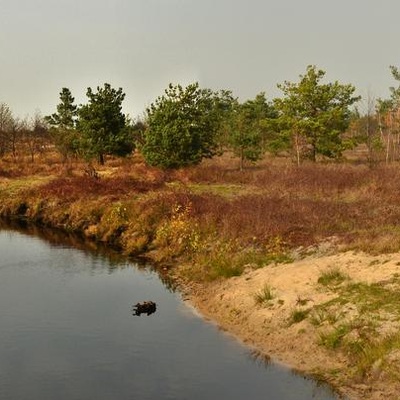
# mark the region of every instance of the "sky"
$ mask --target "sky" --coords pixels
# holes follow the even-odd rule
[[[39,112],[45,115],[55,112],[61,88],[69,87],[78,105],[87,103],[86,90],[109,83],[116,88],[122,87],[125,93],[124,112],[135,118],[142,116],[147,106],[163,93],[169,83],[185,85],[198,80],[201,87],[230,90],[242,101],[253,98],[263,90],[269,99],[282,95],[276,84],[286,81],[296,82],[310,64],[326,71],[326,80],[353,84],[364,98],[388,98],[390,86],[397,86],[389,70],[390,65],[400,66],[400,1],[394,0],[126,0],[0,0],[0,101],[8,104],[14,114],[23,117]]]

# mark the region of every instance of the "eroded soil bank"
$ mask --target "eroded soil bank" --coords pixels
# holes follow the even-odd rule
[[[394,337],[399,330],[399,312],[397,308],[400,270],[400,254],[373,257],[362,253],[346,252],[327,255],[316,255],[288,264],[269,266],[255,270],[248,269],[242,276],[203,285],[188,285],[187,298],[205,317],[215,321],[225,330],[235,335],[244,342],[253,346],[274,359],[298,370],[327,380],[344,395],[351,399],[399,399],[400,383],[397,379],[400,365],[400,351],[379,345],[373,346],[374,339]],[[267,286],[272,298],[262,302],[257,300]],[[361,357],[352,356],[350,346],[366,346],[360,349]],[[322,277],[332,275],[331,282],[325,283]],[[394,292],[395,298],[390,297]]]

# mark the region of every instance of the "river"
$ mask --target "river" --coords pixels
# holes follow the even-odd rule
[[[5,400],[184,400],[237,400],[328,400],[336,398],[328,388],[274,363],[243,346],[234,339],[200,317],[150,267],[140,266],[128,260],[109,256],[58,240],[49,241],[34,235],[3,227],[0,231],[0,399]],[[143,300],[151,300],[157,303],[157,311],[150,315],[132,316],[132,305]]]

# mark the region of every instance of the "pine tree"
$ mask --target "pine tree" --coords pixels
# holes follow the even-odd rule
[[[65,161],[69,155],[78,153],[80,145],[79,136],[78,132],[75,130],[77,114],[77,107],[74,103],[75,100],[71,93],[70,89],[63,87],[60,93],[60,102],[57,106],[57,113],[53,113],[53,114],[44,118],[45,122],[52,127],[50,133],[58,150],[63,156]]]
[[[300,83],[285,82],[277,86],[283,91],[284,98],[275,99],[275,104],[280,114],[279,121],[283,134],[287,133],[291,136],[296,152],[297,161],[300,162],[301,157],[307,156],[315,162],[318,155],[334,158],[340,157],[345,147],[341,135],[348,127],[351,116],[350,106],[361,98],[354,95],[355,87],[349,84],[344,85],[337,82],[324,84],[320,82],[326,74],[323,70],[317,70],[315,66],[308,66],[305,75],[300,75]]]
[[[179,85],[170,85],[165,91],[165,95],[157,98],[147,111],[147,120],[148,128],[145,134],[145,140],[141,150],[147,162],[151,165],[167,168],[177,168],[199,163],[202,159],[211,157],[215,154],[217,147],[216,135],[220,121],[218,116],[216,95],[210,89],[201,89],[197,83],[193,83],[184,88]]]
[[[87,157],[96,157],[101,164],[104,164],[104,158],[106,154],[124,156],[132,152],[134,148],[134,142],[130,130],[126,121],[126,117],[122,112],[122,103],[125,97],[122,88],[116,89],[112,88],[110,84],[105,83],[103,88],[97,86],[97,92],[93,92],[91,88],[87,89],[88,104],[82,106],[79,110],[77,128],[82,135],[82,147]]]
[[[67,88],[62,88],[60,95],[60,102],[57,106],[57,113],[54,113],[50,116],[45,117],[46,122],[53,126],[58,128],[62,128],[73,129],[75,125],[77,113],[77,107],[74,103],[74,97],[72,97],[71,91]]]

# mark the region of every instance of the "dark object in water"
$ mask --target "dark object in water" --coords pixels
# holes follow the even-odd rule
[[[148,316],[156,312],[156,303],[152,301],[144,301],[133,306],[133,315],[140,316],[143,312],[143,314],[147,314]]]

